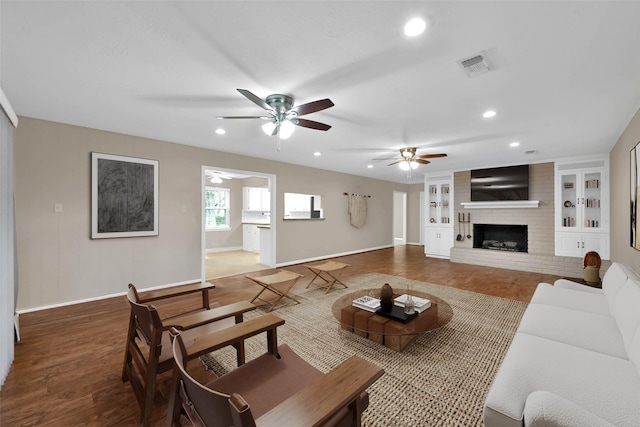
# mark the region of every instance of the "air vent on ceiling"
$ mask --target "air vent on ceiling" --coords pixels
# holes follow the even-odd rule
[[[478,75],[486,73],[490,70],[490,66],[485,53],[481,51],[481,53],[465,59],[459,60],[458,63],[468,77],[474,77]]]

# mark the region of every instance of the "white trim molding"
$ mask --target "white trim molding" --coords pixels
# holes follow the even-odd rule
[[[497,201],[475,202],[461,202],[462,207],[466,209],[502,209],[525,208],[539,208],[539,200],[527,200],[525,201]]]
[[[16,129],[18,125],[18,118],[13,109],[10,103],[3,90],[0,87],[0,106],[3,110],[13,125]]]

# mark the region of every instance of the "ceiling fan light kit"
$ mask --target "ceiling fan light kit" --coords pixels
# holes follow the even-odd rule
[[[431,158],[446,157],[446,154],[434,154],[416,155],[417,147],[404,147],[399,150],[401,157],[400,159],[388,165],[389,166],[397,164],[401,170],[411,172],[409,171],[414,170],[421,164],[429,164],[430,162],[425,159]]]
[[[419,164],[415,161],[407,160],[405,161],[401,161],[399,164],[399,168],[405,171],[408,171],[412,169],[416,169],[417,168]]]
[[[287,139],[292,135],[296,125],[297,126],[326,131],[332,127],[326,124],[298,117],[323,110],[334,106],[333,102],[328,99],[319,100],[304,104],[294,107],[294,101],[293,97],[282,94],[273,94],[268,96],[263,100],[249,91],[244,89],[236,89],[248,99],[268,112],[269,116],[218,116],[217,119],[259,119],[268,121],[261,127],[264,133],[271,136],[278,136],[279,139]]]

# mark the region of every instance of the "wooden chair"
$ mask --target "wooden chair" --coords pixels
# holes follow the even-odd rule
[[[256,308],[256,306],[246,301],[224,306],[215,303],[210,307],[208,299],[208,290],[213,285],[203,284],[190,285],[150,292],[142,299],[133,284],[129,284],[127,298],[131,308],[122,374],[123,383],[129,380],[141,410],[141,425],[146,427],[151,424],[153,404],[156,387],[156,375],[172,368],[173,362],[169,329],[173,327],[183,331],[184,340],[191,343],[196,336],[228,327],[243,321],[243,313]],[[204,293],[202,307],[198,310],[193,310],[177,316],[161,319],[156,307],[147,303],[189,294],[194,292]],[[240,343],[236,346],[238,363],[244,363],[244,346]]]
[[[181,333],[173,329],[174,382],[167,419],[167,427],[181,426],[181,414],[185,415],[194,426],[209,427],[264,427],[361,426],[361,413],[368,407],[369,399],[366,389],[384,373],[383,369],[357,356],[352,356],[329,373],[323,374],[300,357],[286,345],[277,346],[276,328],[285,322],[273,314],[268,314],[198,338],[192,346],[186,346]],[[187,362],[204,354],[226,346],[235,344],[262,332],[267,332],[267,352],[220,377],[204,385],[194,379],[187,370]]]

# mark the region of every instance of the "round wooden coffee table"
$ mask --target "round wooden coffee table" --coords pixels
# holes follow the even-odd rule
[[[365,289],[350,293],[339,298],[332,306],[333,315],[341,324],[342,328],[381,344],[396,351],[400,352],[417,339],[420,335],[437,329],[447,324],[453,318],[453,310],[447,302],[433,295],[416,291],[408,291],[404,289],[394,289],[394,298],[406,293],[431,300],[431,307],[407,322],[403,322],[360,309],[352,306],[352,300],[365,295],[373,296],[379,298],[379,288],[374,289]]]

